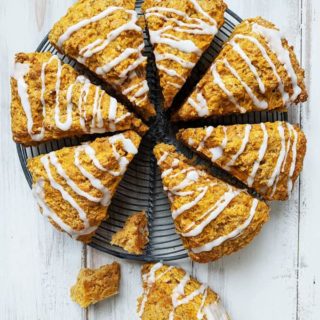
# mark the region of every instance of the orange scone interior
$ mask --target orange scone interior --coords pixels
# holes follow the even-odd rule
[[[145,15],[150,36],[150,40],[154,48],[154,52],[165,102],[165,108],[169,108],[172,104],[174,98],[186,81],[195,65],[208,47],[224,21],[224,14],[226,6],[223,0],[204,1],[194,0],[165,0],[161,1],[153,0],[146,0],[142,6]]]
[[[49,38],[50,42],[60,51],[76,60],[87,67],[110,85],[120,94],[128,98],[135,107],[136,111],[146,119],[155,115],[155,109],[148,97],[149,89],[146,77],[146,72],[147,58],[142,55],[144,47],[144,41],[142,27],[137,14],[134,10],[135,6],[135,0],[79,0],[68,10],[67,14],[56,23],[50,33]]]
[[[28,167],[33,177],[33,193],[42,212],[58,230],[66,232],[75,239],[85,242],[89,242],[102,221],[108,217],[107,209],[116,190],[129,164],[138,150],[141,138],[138,134],[132,131],[128,131],[120,134],[109,137],[97,139],[93,142],[76,147],[70,147],[28,160]]]
[[[93,269],[85,268],[80,270],[77,280],[76,284],[71,288],[70,293],[72,300],[79,304],[82,308],[86,308],[91,305],[115,295],[118,294],[119,290],[120,276],[121,276],[119,263],[114,262],[110,265],[105,265],[97,269]]]
[[[218,166],[226,170],[243,182],[249,187],[254,189],[263,196],[266,200],[287,200],[291,194],[294,184],[302,170],[304,157],[306,152],[306,137],[299,127],[285,122],[276,122],[274,123],[268,123],[226,126],[212,127],[181,130],[178,135],[178,139],[195,151],[201,155],[209,159]]]
[[[122,247],[126,251],[132,254],[139,255],[143,254],[145,248],[149,241],[148,220],[145,212],[138,212],[129,217],[125,223],[124,227],[113,235],[112,238],[111,244],[116,245]]]
[[[218,295],[207,286],[198,282],[181,268],[167,266],[160,263],[155,264],[147,264],[142,267],[143,293],[138,299],[138,315],[141,320],[152,320],[181,319],[195,320],[199,319],[206,320],[228,320],[230,319],[227,313],[221,303]]]
[[[164,189],[168,194],[171,205],[172,216],[176,227],[176,231],[180,234],[184,245],[189,252],[189,256],[195,261],[204,263],[216,260],[225,255],[230,254],[240,249],[253,240],[269,217],[269,209],[266,203],[254,198],[244,191],[236,188],[216,178],[200,167],[195,166],[181,154],[177,153],[174,146],[164,144],[160,144],[155,147],[154,152],[161,170]]]
[[[115,99],[107,94],[100,87],[93,84],[86,78],[78,74],[71,66],[62,63],[56,55],[48,53],[20,53],[16,55],[14,72],[11,81],[12,100],[11,105],[12,130],[14,140],[25,145],[35,145],[45,141],[87,134],[121,131],[132,129],[142,134],[146,132],[147,128],[137,117]]]
[[[308,96],[304,82],[304,71],[300,66],[293,49],[274,24],[259,17],[245,20],[235,28],[229,40],[225,45],[204,77],[199,83],[190,97],[172,118],[177,121],[185,121],[197,119],[203,117],[213,117],[237,113],[244,113],[252,111],[275,110],[280,110],[290,105],[306,101]]]

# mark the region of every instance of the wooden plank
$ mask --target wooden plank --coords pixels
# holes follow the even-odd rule
[[[251,245],[238,253],[207,266],[194,264],[194,273],[198,278],[207,283],[219,293],[227,308],[230,312],[231,317],[235,319],[267,319],[296,319],[296,279],[298,219],[299,205],[299,193],[297,187],[290,202],[272,204],[271,220],[265,227],[261,234]],[[297,54],[300,55],[300,7],[298,1],[287,0],[283,1],[252,1],[246,0],[242,1],[228,0],[229,8],[237,13],[243,18],[261,16],[272,21],[278,25],[289,40],[291,44],[295,45]],[[290,118],[294,123],[298,119],[299,109],[293,109],[290,113]]]
[[[309,89],[310,96],[309,103],[301,109],[302,125],[308,139],[308,150],[305,162],[305,169],[301,177],[300,221],[299,248],[299,281],[297,289],[298,291],[298,319],[318,320],[320,316],[320,259],[318,247],[318,243],[320,243],[320,234],[318,228],[320,224],[319,186],[318,182],[320,178],[319,164],[320,154],[319,126],[320,114],[319,104],[320,98],[319,83],[320,79],[319,75],[320,65],[319,57],[320,47],[319,31],[320,29],[320,3],[316,0],[302,0],[303,12],[303,26],[302,30],[303,40],[303,50],[302,55],[307,73],[307,85]]]
[[[82,245],[55,231],[52,227],[39,213],[33,200],[32,195],[23,175],[17,155],[15,145],[12,141],[9,118],[10,98],[9,78],[14,54],[19,51],[33,51],[38,45],[53,23],[73,1],[68,0],[63,2],[58,0],[52,1],[41,1],[2,1],[0,5],[0,33],[1,41],[0,45],[1,65],[1,106],[0,115],[1,119],[0,172],[1,177],[0,192],[1,196],[0,209],[2,220],[0,227],[0,240],[1,244],[0,257],[1,268],[0,277],[1,284],[0,295],[0,318],[8,320],[15,319],[65,319],[67,314],[69,319],[84,319],[84,314],[77,305],[73,304],[69,297],[69,288],[74,281],[81,265]]]

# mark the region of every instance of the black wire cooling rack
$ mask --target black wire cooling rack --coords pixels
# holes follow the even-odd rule
[[[145,261],[166,261],[182,259],[187,257],[186,251],[182,245],[180,237],[176,234],[170,211],[170,207],[167,197],[163,191],[160,174],[152,151],[155,144],[160,141],[172,143],[176,145],[178,149],[188,156],[192,154],[175,140],[175,134],[179,128],[178,125],[170,124],[169,117],[162,109],[162,96],[151,46],[146,31],[145,35],[145,54],[148,58],[148,81],[150,86],[151,98],[158,111],[158,115],[154,122],[149,124],[151,128],[147,135],[143,138],[138,154],[130,165],[123,179],[120,184],[109,208],[109,219],[103,223],[89,245],[99,250],[121,258]],[[144,255],[139,256],[127,254],[120,248],[110,245],[111,238],[114,233],[123,227],[125,221],[133,212],[145,210],[149,219],[150,241]],[[179,106],[190,93],[220,51],[223,44],[229,37],[236,25],[242,21],[240,17],[228,9],[225,15],[225,22],[209,48],[195,67],[190,77],[174,101],[174,106]],[[60,149],[66,146],[77,145],[84,141],[93,140],[94,136],[80,138],[64,139],[43,144],[39,146],[26,148],[21,145],[17,144],[17,149],[21,164],[30,187],[32,183],[32,177],[26,166],[28,158]],[[256,123],[270,121],[287,120],[287,114],[276,112],[258,112],[242,115],[234,115],[211,121],[210,124]],[[73,66],[81,72],[86,74],[93,82],[98,84],[110,92],[105,86],[87,70],[85,70],[74,61],[64,56],[59,55],[46,36],[37,49],[38,52],[50,52],[56,54],[65,62]],[[232,179],[218,169],[210,167],[215,175],[219,176],[232,183]],[[143,0],[137,0],[137,10],[141,15],[140,10]],[[198,126],[202,124],[198,122],[189,126]]]

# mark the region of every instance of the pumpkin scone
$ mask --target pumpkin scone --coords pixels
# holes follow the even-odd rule
[[[225,115],[255,111],[276,110],[282,110],[291,105],[306,101],[308,97],[304,81],[304,71],[300,66],[293,49],[274,24],[259,17],[245,20],[237,26],[229,39],[207,73],[199,83],[190,97],[180,109],[173,116],[174,121],[186,121],[198,119],[204,117],[215,117]]]
[[[299,127],[285,122],[270,123],[224,126],[181,130],[177,136],[179,140],[199,154],[210,160],[216,165],[224,169],[247,185],[249,187],[254,189],[259,193],[267,200],[286,200],[290,197],[294,184],[302,170],[304,158],[306,153],[306,137]]]
[[[222,304],[218,295],[214,292],[206,285],[202,284],[187,273],[182,268],[168,266],[161,263],[155,264],[145,264],[142,268],[143,292],[142,296],[138,298],[138,315],[141,320],[171,320],[176,319],[187,320],[230,320],[230,319]]]
[[[120,267],[118,263],[115,262],[109,265],[105,265],[97,269],[93,269],[85,268],[81,269],[77,278],[77,282],[70,290],[70,295],[72,300],[79,304],[82,308],[86,308],[91,305],[106,299],[117,294],[118,294],[121,274]]]
[[[155,109],[149,99],[149,89],[146,77],[147,58],[142,55],[144,47],[144,40],[142,27],[143,21],[138,20],[138,16],[135,10],[135,0],[79,0],[69,9],[66,15],[55,24],[49,35],[50,42],[61,52],[76,60],[80,63],[84,65],[112,87],[118,94],[126,97],[133,105],[136,111],[145,119],[155,115]]]
[[[50,222],[59,230],[67,233],[75,239],[88,243],[103,220],[108,218],[107,210],[113,196],[129,164],[138,150],[141,138],[138,134],[132,131],[128,131],[121,134],[97,139],[93,142],[76,147],[70,147],[28,160],[28,167],[33,177],[33,193],[43,215],[49,218]]]
[[[181,236],[182,241],[192,260],[202,263],[213,261],[238,250],[250,243],[259,232],[263,225],[269,218],[269,208],[266,203],[252,197],[245,191],[236,188],[214,177],[203,168],[192,164],[190,160],[176,152],[174,145],[160,144],[155,147],[154,152],[161,170],[164,189],[168,194],[171,205],[171,209],[177,233]]]
[[[115,99],[107,94],[100,87],[93,84],[86,78],[78,74],[71,66],[65,64],[55,55],[47,53],[20,53],[16,55],[14,72],[11,81],[11,90],[12,94],[11,111],[13,139],[18,143],[26,145],[35,145],[43,142],[62,138],[89,134],[122,131],[132,129],[143,135],[147,130],[147,126],[124,106]]]
[[[194,67],[206,49],[208,48],[219,29],[224,24],[224,13],[227,8],[223,0],[215,0],[211,1],[203,0],[146,0],[142,7],[145,15],[150,36],[150,40],[153,46],[157,66],[164,97],[164,106],[166,109],[171,106],[174,98],[186,81]]]
[[[145,248],[149,241],[148,220],[145,212],[138,212],[129,217],[125,223],[124,227],[113,235],[112,238],[111,244],[121,247],[130,254],[141,255],[143,254]]]

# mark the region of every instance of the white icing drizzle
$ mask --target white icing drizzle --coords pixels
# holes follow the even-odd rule
[[[156,52],[155,54],[155,58],[157,62],[159,62],[165,60],[170,60],[175,62],[179,64],[183,67],[187,69],[192,69],[195,65],[196,64],[185,60],[182,58],[170,53],[164,53],[160,54]]]
[[[91,194],[84,191],[80,189],[76,183],[69,177],[63,168],[61,164],[60,164],[55,152],[51,152],[53,153],[48,154],[49,159],[52,166],[54,166],[58,174],[64,179],[67,184],[72,190],[75,193],[80,196],[85,198],[90,201],[98,203],[100,203],[101,199],[93,196]],[[78,156],[76,150],[75,157]]]
[[[258,34],[265,38],[270,48],[276,55],[278,59],[283,65],[287,72],[291,80],[292,85],[293,89],[293,94],[290,98],[291,102],[295,101],[301,93],[302,91],[298,84],[298,80],[297,75],[293,67],[290,56],[289,51],[283,46],[282,41],[282,36],[279,30],[267,28],[263,26],[253,22],[252,27],[253,32]]]
[[[72,197],[53,177],[51,172],[50,165],[49,155],[46,155],[41,158],[41,162],[45,170],[49,180],[51,187],[59,191],[64,200],[70,204],[78,213],[79,217],[83,223],[84,227],[82,230],[83,234],[89,234],[94,231],[97,227],[91,227],[89,221],[85,212],[77,203]],[[78,232],[74,230],[74,234]],[[64,231],[68,232],[68,229]]]
[[[215,302],[205,307],[204,308],[204,313],[207,319],[208,320],[230,320],[230,319],[226,311],[222,305],[219,301],[215,301]]]
[[[235,98],[231,91],[228,90],[225,85],[217,70],[217,63],[219,62],[224,64],[224,61],[218,60],[212,65],[211,70],[214,81],[215,84],[219,86],[219,87],[226,95],[230,102],[234,104],[241,114],[242,113],[246,113],[246,109],[240,106],[240,105]]]
[[[264,100],[261,101],[254,93],[251,88],[247,85],[247,83],[243,81],[236,69],[231,66],[227,59],[224,59],[223,62],[227,68],[228,68],[235,78],[239,81],[246,91],[248,95],[249,95],[253,102],[256,107],[263,110],[268,108],[268,103]]]
[[[83,76],[79,76],[77,80],[77,82],[81,83],[82,85],[81,89],[78,103],[79,119],[80,125],[84,132],[87,132],[86,123],[86,111],[81,107],[86,104],[88,98],[91,85],[90,81],[86,78]]]
[[[251,125],[246,125],[245,128],[244,138],[243,138],[241,146],[239,150],[231,159],[227,164],[225,169],[230,171],[230,167],[234,166],[237,160],[243,152],[244,152],[249,141],[249,138],[252,127]]]
[[[103,121],[101,111],[101,105],[103,97],[105,93],[105,92],[101,90],[101,88],[97,86],[96,88],[93,106],[92,117],[91,125],[90,130],[91,133],[102,133],[106,131],[103,127]]]
[[[288,195],[290,196],[291,193],[293,188],[293,182],[292,178],[294,174],[296,168],[297,156],[297,148],[298,138],[298,134],[296,130],[291,124],[287,124],[293,133],[294,137],[294,140],[292,148],[292,160],[289,173],[288,187]]]
[[[183,88],[182,87],[182,85],[180,84],[175,83],[171,82],[167,82],[167,85],[169,85],[176,88],[177,89]]]
[[[211,153],[212,157],[212,161],[215,161],[219,159],[223,154],[225,148],[226,148],[228,141],[227,131],[227,127],[223,126],[225,127],[222,127],[224,132],[224,138],[220,146],[213,148],[209,149],[209,150]]]
[[[203,309],[205,304],[206,298],[207,300],[208,288],[206,288],[203,294],[201,302],[200,307],[197,313],[197,320],[202,320],[204,315]]]
[[[259,42],[257,38],[250,36],[243,35],[237,34],[239,35],[235,35],[234,40],[239,39],[244,39],[249,41],[256,45],[260,51],[263,57],[267,62],[271,68],[278,82],[278,89],[280,92],[282,96],[284,104],[285,103],[287,103],[289,99],[289,96],[287,92],[285,92],[284,85],[275,65],[269,56],[266,50],[263,45]]]
[[[190,280],[190,276],[186,273],[179,283],[174,289],[171,295],[171,297],[173,308],[169,315],[169,320],[173,320],[174,318],[175,309],[181,305],[189,303],[191,301],[197,296],[204,293],[207,287],[204,285],[202,285],[197,289],[187,296],[185,296],[185,288],[187,284]],[[178,299],[182,296],[184,296],[184,298],[180,299]]]
[[[157,67],[158,67],[158,70],[165,72],[167,74],[172,77],[176,77],[180,79],[184,82],[187,80],[182,76],[175,70],[173,69],[169,69],[164,66],[159,64]]]
[[[252,206],[250,210],[249,216],[245,222],[230,233],[226,235],[220,237],[210,242],[209,242],[202,246],[190,249],[195,253],[198,254],[202,252],[206,252],[210,251],[214,248],[219,246],[225,242],[226,241],[232,239],[234,239],[241,235],[244,230],[250,225],[255,215],[257,206],[258,206],[259,202],[257,199],[253,199]]]
[[[39,141],[43,140],[45,132],[43,127],[43,125],[39,134],[33,134],[33,124],[34,124],[32,115],[32,111],[29,99],[28,86],[25,80],[25,76],[29,73],[30,68],[30,64],[15,63],[15,65],[13,77],[17,82],[18,95],[19,95],[22,106],[27,119],[27,129],[29,135],[33,141]],[[44,114],[45,116],[45,109],[43,109]]]
[[[104,65],[105,66],[99,67],[95,70],[98,75],[104,75],[111,71],[114,68],[134,54],[139,54],[139,59],[143,58],[141,62],[139,64],[147,58],[141,56],[141,51],[142,51],[144,47],[144,43],[143,43],[137,48],[126,48],[124,52],[120,54],[120,55]],[[126,76],[129,71],[126,70],[126,72],[122,74],[123,75],[119,77],[122,78],[126,77]],[[129,67],[131,68],[133,64]],[[137,59],[134,63],[136,63]],[[132,68],[135,69],[136,67]]]
[[[233,190],[229,188],[212,207],[203,214],[194,222],[193,222],[185,229],[190,230],[182,233],[181,234],[182,236],[187,237],[193,237],[197,236],[202,233],[205,227],[207,226],[214,220],[224,211],[234,198],[235,198],[242,192],[238,190]],[[197,226],[196,224],[197,221],[201,221]],[[205,218],[202,222],[201,220],[204,218]]]
[[[147,283],[147,287],[144,291],[143,296],[138,313],[140,320],[144,312],[146,301],[147,303],[148,295],[152,287],[156,281],[161,279],[162,277],[173,269],[173,267],[169,267],[163,272],[156,277],[156,272],[163,267],[163,264],[159,262],[160,263],[155,264],[150,270],[148,274],[144,274],[143,276],[143,280]]]
[[[279,123],[278,126],[278,130],[281,141],[281,148],[277,162],[273,172],[270,178],[267,183],[267,186],[270,187],[274,186],[276,180],[280,174],[281,172],[282,165],[286,155],[286,144],[284,127],[283,127],[282,123]]]
[[[188,100],[188,102],[197,112],[200,117],[204,117],[208,115],[209,115],[209,111],[208,107],[207,102],[202,93],[203,92],[198,92],[196,96],[197,101],[190,97]]]
[[[116,123],[117,109],[118,103],[116,99],[112,97],[110,97],[110,102],[108,118],[110,122],[110,129],[113,131],[117,130],[116,129],[115,125]]]
[[[205,146],[206,141],[207,141],[212,134],[214,130],[215,129],[211,126],[210,126],[205,129],[205,131],[206,133],[204,138],[203,139],[200,143],[197,149],[197,151],[201,151]]]
[[[254,183],[257,172],[260,167],[261,162],[263,159],[266,153],[268,145],[268,140],[269,138],[268,133],[266,127],[264,123],[261,123],[260,126],[263,132],[263,140],[260,148],[259,151],[257,160],[255,161],[251,172],[247,180],[247,183],[249,187],[252,187],[253,183]]]
[[[229,42],[230,45],[232,46],[233,50],[237,52],[246,63],[255,77],[258,83],[259,87],[261,93],[265,93],[265,86],[261,78],[260,77],[258,72],[255,66],[253,65],[251,60],[250,59],[241,47],[235,40],[237,38],[233,37]]]
[[[194,170],[190,170],[187,174],[184,180],[181,182],[176,186],[171,189],[170,188],[170,192],[180,191],[185,188],[193,184],[198,180],[199,176],[199,174],[195,168],[192,169]]]
[[[168,152],[164,152],[162,156],[160,158],[157,163],[159,166],[166,160],[169,155],[169,153]]]
[[[75,166],[79,169],[83,176],[87,178],[90,182],[92,186],[101,192],[103,196],[102,197],[97,199],[100,204],[105,207],[109,206],[111,201],[111,191],[104,186],[100,180],[96,178],[81,165],[80,158],[80,153],[84,151],[85,147],[83,146],[79,146],[75,151],[75,157],[74,162]]]
[[[43,179],[39,179],[33,186],[32,190],[34,197],[42,211],[42,213],[45,217],[49,218],[55,222],[59,227],[71,236],[73,237],[71,238],[76,238],[82,235],[90,234],[91,233],[95,231],[97,227],[94,226],[87,229],[79,230],[81,231],[75,230],[74,230],[61,219],[46,203],[45,198],[45,193],[44,188],[45,182]]]
[[[172,211],[172,216],[174,220],[183,213],[188,210],[192,208],[198,204],[205,196],[208,190],[208,189],[207,185],[206,187],[200,188],[197,190],[200,192],[196,198],[190,202],[183,205],[178,209]]]

